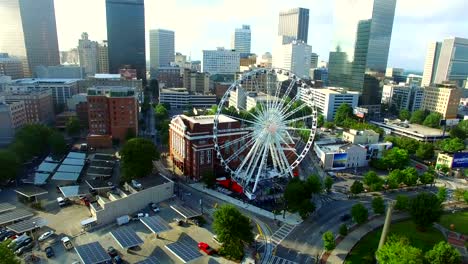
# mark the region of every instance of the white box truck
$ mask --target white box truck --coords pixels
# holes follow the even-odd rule
[[[129,223],[129,222],[131,218],[129,215],[123,215],[125,216],[118,217],[116,220],[116,221],[119,226],[124,225],[128,223]]]

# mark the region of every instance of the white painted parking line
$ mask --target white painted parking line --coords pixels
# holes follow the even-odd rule
[[[273,264],[297,264],[299,263],[295,262],[282,258],[281,258],[277,256],[273,256],[270,263]]]

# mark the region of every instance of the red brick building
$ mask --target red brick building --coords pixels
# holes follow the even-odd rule
[[[187,176],[196,179],[200,179],[205,171],[214,171],[217,176],[225,175],[225,170],[220,165],[219,159],[216,158],[217,153],[214,149],[213,138],[213,128],[214,116],[197,116],[189,117],[184,115],[180,115],[172,119],[169,129],[169,148],[170,156],[174,164],[178,168]],[[242,136],[247,132],[233,130],[241,127],[238,121],[226,116],[220,116],[218,128],[218,141],[221,146],[227,140],[231,141]],[[223,157],[228,157],[243,145],[241,141],[236,144],[233,144],[224,149]],[[238,166],[240,160],[235,160],[229,164],[231,168]]]
[[[110,142],[103,142],[100,144],[94,139],[98,138],[103,138],[107,139],[110,137],[96,137],[97,135],[104,136],[111,136],[112,139],[116,139],[122,142],[124,141],[130,129],[136,136],[138,132],[138,102],[136,97],[134,88],[126,87],[94,87],[88,89],[87,98],[88,105],[89,139],[93,138],[93,144],[97,144],[99,146],[107,146]]]

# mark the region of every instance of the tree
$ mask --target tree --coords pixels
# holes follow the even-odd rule
[[[330,251],[334,249],[336,245],[334,235],[331,231],[327,231],[322,235],[322,239],[324,244],[324,248],[328,251]]]
[[[156,119],[161,120],[168,119],[169,115],[169,113],[165,106],[163,104],[159,103],[160,104],[156,105],[155,110],[154,109],[155,113]]]
[[[311,194],[311,188],[308,184],[303,182],[297,178],[292,178],[288,183],[286,187],[283,195],[287,205],[287,209],[292,212],[299,212],[301,216],[305,219],[309,214],[315,210],[315,206],[310,202]]]
[[[66,153],[68,149],[64,137],[60,132],[56,131],[54,131],[49,137],[48,139],[51,152],[51,154],[55,157],[61,157]]]
[[[215,115],[217,113],[218,107],[217,105],[212,105],[210,109],[207,110],[206,115]]]
[[[216,177],[213,171],[209,170],[210,171],[205,171],[202,175],[202,181],[206,184],[208,188],[213,188],[215,186],[216,182]]]
[[[329,192],[330,192],[332,186],[334,182],[332,178],[330,176],[326,176],[324,182],[324,186],[328,193]]]
[[[411,113],[410,111],[406,109],[402,109],[399,114],[399,118],[404,121],[407,120],[409,121],[411,118]]]
[[[443,151],[451,153],[454,153],[465,149],[465,145],[464,141],[458,138],[451,138],[440,141],[439,145],[439,148]]]
[[[0,181],[5,181],[16,178],[19,169],[21,164],[19,162],[16,156],[12,151],[6,150],[0,150],[0,166],[1,170],[0,177]]]
[[[438,128],[440,125],[440,120],[442,119],[442,115],[441,114],[436,112],[432,112],[426,117],[423,123],[424,126],[426,126],[434,128]]]
[[[0,264],[19,264],[22,262],[18,259],[17,259],[13,251],[7,247],[7,242],[5,241],[0,243],[0,256],[1,256],[0,260]]]
[[[383,183],[383,179],[378,176],[376,172],[372,171],[368,171],[364,176],[363,182],[373,191],[378,191],[382,189]]]
[[[306,185],[310,193],[312,193],[317,194],[322,192],[323,188],[322,183],[318,175],[312,174],[314,175],[310,175],[306,180]]]
[[[368,217],[368,211],[366,207],[361,203],[356,203],[358,204],[353,205],[351,209],[351,214],[353,219],[357,224],[361,224],[367,221]]]
[[[153,160],[159,160],[159,154],[154,145],[152,141],[142,138],[134,138],[127,141],[122,148],[120,152],[122,164],[122,170],[125,181],[126,180],[143,177],[151,173],[153,166]]]
[[[404,174],[403,183],[408,186],[412,186],[416,184],[419,177],[417,170],[413,167],[409,167],[405,169],[401,172]]]
[[[410,201],[408,196],[406,195],[397,195],[396,200],[396,202],[394,207],[396,210],[405,211],[409,209],[409,207]]]
[[[362,182],[361,182],[357,180],[355,181],[354,181],[350,188],[351,193],[355,195],[360,193],[364,191],[364,188]]]
[[[387,177],[387,183],[390,189],[393,189],[398,188],[401,183],[403,183],[405,175],[404,174],[401,169],[394,169],[396,170],[392,170]]]
[[[342,236],[346,236],[348,233],[348,228],[346,224],[341,224],[339,228],[339,234]]]
[[[334,129],[335,128],[335,124],[332,122],[327,122],[329,121],[325,122],[324,127],[328,129]]]
[[[406,167],[409,162],[409,155],[407,151],[406,150],[395,147],[386,152],[383,157],[382,162],[385,166],[386,168],[391,169],[397,169]]]
[[[388,240],[381,249],[377,250],[376,257],[379,263],[384,264],[402,263],[423,264],[423,255],[421,250],[410,245],[409,240],[405,237],[400,237],[393,235],[388,238]]]
[[[66,130],[67,134],[71,136],[75,136],[79,134],[81,129],[80,122],[78,118],[73,116],[68,119],[66,123]]]
[[[416,151],[416,156],[421,159],[425,160],[432,159],[434,155],[434,148],[433,144],[427,143],[420,143],[418,148]]]
[[[414,222],[418,228],[423,231],[433,223],[439,220],[442,213],[442,208],[441,203],[437,196],[431,193],[424,192],[419,194],[411,200],[410,205],[410,214]]]
[[[465,203],[468,203],[468,192],[466,189],[463,195],[463,200],[464,198]]]
[[[442,186],[438,188],[437,197],[440,202],[441,203],[445,202],[445,201],[447,197],[447,191],[446,187]]]
[[[450,136],[453,138],[458,138],[462,140],[466,139],[467,136],[466,131],[462,130],[460,127],[456,126],[450,129]]]
[[[226,255],[234,259],[238,260],[242,259],[244,243],[252,243],[254,240],[254,236],[249,218],[243,215],[235,206],[228,204],[224,204],[215,211],[213,215],[214,219],[212,226],[219,240],[223,245],[219,251],[221,255]]]
[[[442,241],[435,245],[434,245],[433,249],[430,250],[426,252],[425,257],[425,258],[428,263],[435,264],[457,264],[461,263],[461,256],[460,252],[445,241]]]
[[[435,178],[435,174],[428,171],[427,171],[420,175],[419,179],[422,184],[430,184],[434,183]]]
[[[384,214],[385,210],[385,206],[383,198],[379,196],[380,197],[377,197],[373,198],[372,202],[372,206],[374,213],[379,214]]]
[[[24,161],[41,154],[45,152],[49,147],[49,137],[52,133],[52,130],[46,126],[38,124],[30,124],[22,127],[15,135],[15,143],[20,142],[25,147],[20,149],[25,152],[19,153],[17,151],[17,156],[24,157]]]
[[[424,110],[418,110],[414,112],[413,113],[410,120],[411,123],[422,124],[425,120],[426,116],[428,115],[426,111]]]
[[[317,120],[317,127],[321,127],[323,126],[325,122],[324,117],[322,114],[319,114]]]
[[[456,188],[453,194],[453,196],[456,201],[460,201],[464,199],[464,193],[467,192],[467,191],[461,188]]]
[[[353,116],[353,110],[351,106],[347,104],[344,103],[340,105],[336,112],[335,117],[335,123],[338,125],[342,125],[347,118],[352,118]]]

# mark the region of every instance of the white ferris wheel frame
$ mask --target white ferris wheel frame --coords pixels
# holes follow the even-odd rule
[[[304,159],[311,147],[316,134],[317,126],[317,112],[313,98],[292,111],[288,111],[295,101],[301,101],[299,88],[312,88],[289,70],[277,68],[260,68],[249,71],[243,74],[241,78],[232,83],[221,99],[214,119],[213,132],[213,142],[217,157],[221,162],[222,167],[228,172],[233,180],[243,187],[244,192],[250,197],[255,193],[261,172],[265,161],[270,153],[275,169],[279,169],[279,177],[294,177],[293,171],[300,163]],[[268,90],[267,97],[266,109],[260,113],[257,111],[253,121],[249,121],[241,118],[223,114],[222,110],[229,98],[232,91],[242,86],[242,82],[253,76],[258,76],[258,74],[268,74],[270,73],[287,77],[290,83],[285,92],[284,97],[288,96],[295,85],[297,88],[296,95],[284,106],[282,103],[268,101]],[[228,129],[223,129],[223,132],[234,132],[251,131],[252,137],[233,154],[229,157],[225,158],[221,151],[225,146],[219,144],[218,137],[219,115],[224,115],[236,120],[251,124],[252,128]],[[296,143],[287,131],[290,130],[308,130],[310,134],[301,152],[298,153],[290,148],[287,149],[283,148],[275,152],[271,147],[276,146],[288,145],[285,139],[279,133],[264,131],[267,130],[272,130],[276,131],[278,129],[287,134],[292,143]],[[310,128],[296,128],[288,126],[282,127],[286,122],[290,123],[306,119],[311,118],[311,123]],[[251,147],[241,165],[234,169],[229,166],[229,163],[241,153],[247,150],[251,145]],[[303,116],[299,118],[287,119],[300,110],[304,106],[309,106],[312,111],[311,115]],[[254,163],[256,167],[260,160],[260,168],[255,177],[254,187],[250,190],[247,188],[252,179],[255,169],[250,167]],[[288,160],[284,150],[292,151],[296,155],[296,159],[291,163]],[[245,140],[244,135],[226,144],[241,143],[241,139]],[[284,81],[277,81],[275,95],[279,95],[281,88],[277,85]],[[268,118],[269,126],[265,129],[264,118]],[[248,164],[245,163],[249,163],[246,172],[242,169]],[[265,115],[259,118],[259,114]],[[282,119],[277,116],[281,115]]]

